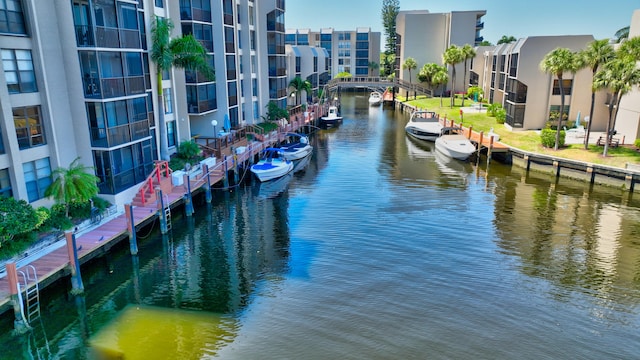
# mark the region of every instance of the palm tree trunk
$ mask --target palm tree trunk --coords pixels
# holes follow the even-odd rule
[[[591,125],[593,121],[593,116],[595,100],[595,91],[592,91],[590,108],[589,119],[588,123],[587,124],[587,130],[584,142],[585,148],[586,151],[588,148],[591,129]]]
[[[455,71],[455,64],[453,67],[452,75],[452,79],[451,98],[451,106],[449,107],[453,108],[455,103],[455,78],[456,80]]]
[[[616,101],[617,95],[617,93],[613,94],[613,95],[608,107],[609,112],[609,116],[607,124],[605,138],[605,142],[603,152],[603,156],[606,157],[608,152],[609,136],[610,131],[611,133],[611,127],[613,116],[613,111],[614,105]]]
[[[158,117],[159,136],[160,146],[160,159],[169,161],[167,130],[166,131],[164,104],[162,84],[162,70],[158,68],[157,75],[157,85],[158,87],[157,91],[158,95],[157,99]]]
[[[464,69],[463,86],[463,92],[466,88],[467,84],[466,84],[467,66],[467,61],[465,58],[464,65]],[[465,95],[467,94],[463,94],[462,101],[462,107],[464,107]]]
[[[560,112],[557,125],[556,133],[556,137],[555,141],[554,150],[557,151],[559,147],[560,136],[560,132],[562,128],[562,119],[564,115],[564,103],[565,105],[564,89],[562,80],[562,76],[558,76],[558,81],[560,88],[561,104],[560,108]]]

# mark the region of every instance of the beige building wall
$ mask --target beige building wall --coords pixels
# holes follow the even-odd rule
[[[640,138],[640,88],[636,85],[632,91],[622,97],[617,115],[615,128],[618,132],[619,137],[625,136],[625,143],[633,143],[636,139]],[[629,34],[629,38],[637,37],[640,36],[640,10],[636,10],[632,15]]]
[[[553,95],[553,84],[556,79],[555,75],[547,74],[542,71],[540,65],[545,55],[557,48],[567,48],[576,52],[586,48],[587,44],[595,39],[590,35],[578,35],[576,36],[540,36],[523,38],[509,44],[503,44],[493,47],[483,47],[478,49],[472,70],[479,77],[479,85],[485,93],[485,98],[491,102],[500,104],[508,110],[511,102],[519,106],[524,105],[524,116],[521,122],[507,120],[506,126],[514,130],[530,130],[543,128],[548,120],[551,107],[561,105],[561,95]],[[573,79],[573,83],[571,95],[565,95],[565,107],[569,107],[568,121],[576,121],[579,114],[581,125],[585,124],[585,117],[589,115],[591,100],[591,90],[592,74],[589,69],[583,69],[574,74],[568,73],[564,74],[564,79]],[[592,127],[592,131],[604,131],[606,127],[607,115],[605,103],[606,94],[599,92],[596,97]],[[508,83],[510,79],[516,80],[527,86],[526,103],[516,103],[508,99]],[[511,58],[517,55],[517,70],[514,77],[510,72]],[[494,55],[496,63],[494,86],[490,86],[493,73]],[[500,74],[505,76],[505,87],[501,85]]]
[[[400,36],[399,43],[400,47],[396,56],[396,76],[400,79],[409,81],[409,70],[402,70],[402,65],[406,59],[410,57],[416,60],[417,68],[411,71],[411,81],[416,82],[417,74],[424,64],[430,63],[443,64],[442,56],[447,48],[452,45],[462,46],[466,44],[475,45],[481,28],[478,27],[481,17],[485,15],[487,11],[459,11],[448,13],[431,13],[427,10],[413,10],[409,11],[400,11],[396,20],[396,32]],[[459,63],[456,67],[456,80],[455,89],[463,90],[468,82],[468,73],[465,80],[463,65]],[[451,81],[445,88],[451,89]],[[449,75],[452,76],[452,70],[449,66]]]

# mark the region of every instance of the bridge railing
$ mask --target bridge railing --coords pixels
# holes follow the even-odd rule
[[[419,84],[400,79],[389,79],[385,77],[349,77],[345,78],[334,78],[327,83],[326,87],[330,89],[344,85],[355,86],[379,86],[384,87],[391,86],[403,88],[405,90],[411,92],[416,92],[424,94],[430,97],[433,96],[432,90]]]

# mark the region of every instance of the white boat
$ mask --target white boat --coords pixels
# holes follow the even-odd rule
[[[293,162],[284,158],[282,150],[277,148],[267,148],[262,151],[260,160],[250,168],[251,172],[257,177],[259,181],[263,182],[278,178],[290,173],[293,169]]]
[[[283,193],[287,190],[290,183],[293,178],[293,173],[289,173],[285,175],[273,180],[264,182],[260,182],[255,186],[256,194],[258,198],[265,199],[272,199],[277,197]]]
[[[335,106],[330,106],[328,110],[328,114],[327,115],[320,118],[320,125],[322,125],[326,127],[329,127],[334,126],[342,122],[343,118],[343,117],[338,115],[338,108]]]
[[[405,126],[405,130],[407,134],[417,139],[428,141],[435,141],[441,134],[443,127],[438,118],[435,112],[423,110],[418,110],[413,112],[408,123]]]
[[[379,92],[375,91],[372,91],[370,95],[368,101],[370,105],[379,105],[382,101],[382,96]]]
[[[477,150],[474,145],[467,137],[457,132],[461,129],[446,127],[442,131],[442,135],[435,140],[435,145],[436,151],[455,159],[465,161]]]
[[[303,158],[312,152],[313,148],[309,143],[309,138],[305,135],[294,133],[287,133],[286,136],[287,142],[279,146],[283,151],[283,155],[286,160],[292,160],[290,161],[298,160]]]

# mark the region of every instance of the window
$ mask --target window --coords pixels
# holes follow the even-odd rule
[[[171,88],[165,88],[167,89],[163,89],[164,102],[164,106],[165,114],[172,114],[173,112],[172,90]]]
[[[228,91],[228,101],[230,108],[231,106],[235,106],[238,104],[237,93],[237,83],[234,81],[227,83]]]
[[[44,192],[52,182],[52,175],[49,158],[44,158],[31,162],[23,163],[23,169],[26,187],[27,189],[29,203],[45,197],[44,196]]]
[[[252,95],[255,97],[259,96],[258,95],[258,85],[257,80],[258,79],[254,78],[252,80]]]
[[[25,23],[20,0],[0,0],[0,33],[26,34]]]
[[[11,94],[35,92],[37,91],[35,76],[31,53],[29,50],[21,50],[3,49],[2,52],[3,65],[8,89]]]
[[[25,149],[46,144],[46,142],[43,131],[43,128],[39,113],[39,107],[26,107],[22,108],[13,108],[13,114],[16,134],[20,149]]]
[[[572,86],[573,80],[571,79],[564,79],[562,80],[564,91],[564,95],[571,95],[572,90]],[[560,88],[558,84],[558,79],[555,79],[553,84],[553,88],[552,95],[560,95]]]
[[[168,147],[175,147],[176,145],[177,136],[176,131],[176,122],[174,121],[168,121],[166,125],[167,125],[167,127]]]
[[[164,7],[163,4],[163,0],[155,0],[155,6],[157,7],[162,8]]]
[[[0,197],[5,198],[11,197],[13,196],[10,178],[8,169],[4,169],[0,170]]]

